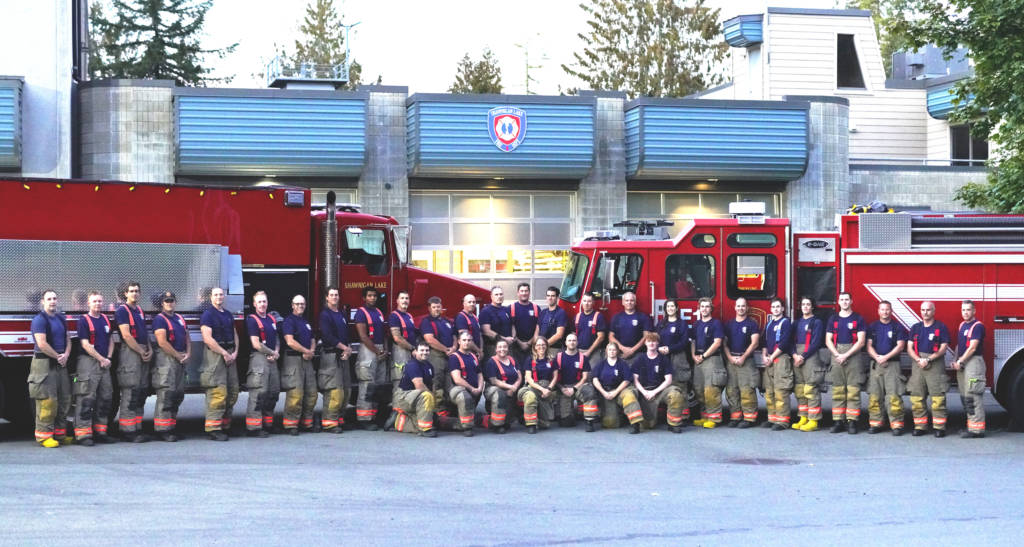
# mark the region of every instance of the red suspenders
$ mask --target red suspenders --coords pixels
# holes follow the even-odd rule
[[[95,327],[93,323],[92,318],[88,314],[82,315],[86,320],[89,327],[89,342],[91,345],[95,345]],[[109,331],[110,321],[105,315],[101,314],[101,316],[106,322]]]

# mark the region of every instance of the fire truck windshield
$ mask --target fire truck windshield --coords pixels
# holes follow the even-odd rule
[[[582,289],[589,266],[589,260],[586,256],[573,252],[568,263],[560,290],[561,299],[573,303],[578,302],[581,296]]]

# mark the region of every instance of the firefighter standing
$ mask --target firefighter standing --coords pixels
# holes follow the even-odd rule
[[[489,426],[495,433],[504,434],[509,430],[510,413],[517,398],[517,394],[522,384],[522,378],[515,361],[511,356],[508,342],[502,339],[498,341],[495,347],[495,355],[487,360],[483,369],[484,377],[488,385],[485,389],[485,397],[490,407]]]
[[[274,411],[280,392],[280,380],[277,362],[280,356],[278,349],[278,338],[276,320],[267,313],[268,301],[265,291],[257,291],[253,297],[254,314],[250,314],[246,320],[247,331],[252,347],[246,384],[248,389],[248,398],[246,420],[248,435],[256,437],[267,437],[274,421]]]
[[[441,299],[435,296],[428,299],[429,313],[421,320],[419,328],[421,335],[431,348],[429,359],[435,370],[440,371],[447,370],[450,358],[460,347],[451,322],[442,316],[443,306]],[[446,382],[444,374],[435,374],[433,387],[436,405],[439,407],[443,405]],[[470,345],[466,347],[464,351],[475,354],[470,335]]]
[[[947,327],[941,322],[934,319],[935,307],[933,302],[925,301],[920,306],[922,320],[911,327],[909,335],[907,351],[913,362],[911,376],[908,382],[913,417],[915,426],[912,436],[921,436],[926,434],[928,429],[928,413],[925,405],[927,397],[931,396],[932,423],[934,430],[934,435],[939,438],[944,437],[947,418],[946,395],[949,389],[948,378],[945,369],[945,355],[950,339]]]
[[[557,396],[558,371],[553,362],[547,358],[548,346],[546,339],[542,337],[537,337],[534,342],[531,358],[522,363],[523,376],[525,385],[519,389],[518,400],[523,403],[523,412],[524,422],[527,428],[527,433],[532,434],[536,433],[538,425],[545,430],[555,418],[555,403]]]
[[[453,385],[449,392],[449,399],[456,405],[463,434],[467,437],[472,437],[475,415],[475,411],[484,387],[482,374],[479,369],[475,354],[471,353],[472,338],[468,333],[460,334],[458,341],[459,349],[449,356],[447,369]]]
[[[816,431],[821,417],[821,386],[825,376],[825,366],[818,354],[824,343],[824,327],[820,319],[814,316],[815,302],[811,297],[803,297],[800,304],[802,317],[797,321],[794,329],[795,349],[793,354],[794,388],[798,404],[799,421],[791,427],[807,432]]]
[[[678,305],[675,301],[670,300],[665,303],[665,315],[656,327],[657,332],[661,341],[661,345],[658,349],[661,354],[668,356],[673,368],[673,384],[679,388],[685,399],[683,411],[683,421],[679,427],[685,427],[690,417],[689,401],[692,393],[691,374],[691,369],[687,354],[690,334],[688,323],[680,317]]]
[[[699,309],[700,317],[695,323],[691,333],[691,355],[696,365],[693,376],[694,388],[700,402],[703,406],[701,418],[694,420],[694,424],[710,429],[716,427],[722,420],[722,388],[727,385],[727,372],[720,354],[724,333],[722,323],[711,316],[713,306],[710,298],[704,297],[699,300]]]
[[[839,433],[845,428],[850,434],[857,434],[857,423],[860,413],[860,386],[864,381],[864,370],[861,351],[865,344],[865,333],[866,325],[862,316],[852,310],[852,296],[847,292],[841,292],[838,298],[840,311],[830,317],[826,325],[825,345],[831,353],[830,364],[830,376],[832,383],[833,426],[830,432]]]
[[[115,310],[115,318],[121,337],[121,343],[116,373],[120,391],[119,426],[122,436],[126,441],[139,443],[149,441],[148,437],[141,433],[141,424],[150,382],[150,364],[153,354],[144,312],[139,303],[141,288],[139,282],[126,282],[119,291],[126,301]]]
[[[390,330],[392,342],[392,361],[391,378],[393,385],[393,389],[397,390],[399,382],[404,378],[403,367],[411,358],[416,349],[416,344],[419,334],[412,317],[408,312],[410,301],[410,296],[408,292],[403,290],[398,293],[396,300],[396,309],[391,312],[388,318],[388,325]]]
[[[476,300],[475,296],[471,294],[466,294],[462,301],[463,309],[456,316],[454,320],[455,330],[457,334],[468,332],[471,336],[473,340],[472,349],[482,363],[483,355],[483,337],[481,327],[478,319],[476,315]]]
[[[902,376],[899,356],[906,348],[907,332],[900,324],[892,319],[892,309],[890,301],[879,301],[878,312],[879,319],[867,327],[867,352],[871,359],[868,381],[869,404],[869,434],[875,434],[882,431],[887,415],[892,434],[897,437],[903,433],[905,411],[902,396],[906,388],[905,380]]]
[[[746,298],[738,297],[735,303],[736,318],[723,324],[726,341],[725,366],[727,374],[726,396],[729,403],[731,413],[729,427],[750,428],[757,420],[758,404],[756,391],[758,386],[758,371],[753,356],[760,343],[759,327],[756,321],[747,316],[748,306]],[[765,394],[770,420],[773,414],[773,394],[766,388]]]
[[[158,347],[152,377],[152,385],[156,393],[156,404],[154,414],[154,428],[161,440],[174,443],[179,438],[174,434],[178,410],[184,398],[185,365],[191,354],[191,346],[186,323],[183,317],[175,312],[176,298],[173,292],[167,291],[161,294],[162,312],[154,317],[152,326]]]
[[[414,352],[404,364],[402,370],[404,375],[399,382],[395,395],[395,405],[399,412],[395,424],[396,431],[403,432],[414,432],[425,437],[436,437],[437,433],[434,427],[434,395],[432,390],[434,371],[432,364],[427,359],[431,347],[426,342],[420,342]],[[415,416],[415,423],[411,421],[410,416]]]
[[[623,311],[618,313],[612,317],[609,331],[609,340],[618,344],[621,350],[621,358],[631,364],[644,348],[644,335],[653,332],[650,316],[636,311],[636,295],[631,292],[625,292],[622,296]]]
[[[200,384],[206,391],[205,430],[212,441],[227,441],[231,423],[232,410],[239,393],[239,377],[236,363],[239,343],[238,335],[234,327],[234,315],[224,308],[225,293],[222,287],[214,287],[211,291],[211,301],[212,307],[204,311],[200,319],[201,331],[205,347],[203,364],[200,370]]]
[[[111,358],[113,354],[113,345],[111,341],[111,323],[107,317],[101,313],[104,297],[97,291],[91,291],[88,295],[88,313],[81,316],[78,321],[78,337],[82,352],[77,358],[75,378],[73,382],[73,389],[75,397],[75,436],[77,444],[91,447],[95,441],[103,443],[113,443],[118,441],[108,435],[107,426],[111,408],[113,392],[110,374]]]
[[[382,313],[376,306],[379,293],[376,288],[368,286],[362,289],[363,306],[357,309],[353,316],[360,341],[356,366],[356,377],[359,386],[356,407],[357,420],[366,430],[375,431],[379,429],[374,420],[377,415],[377,404],[374,395],[377,388],[386,384],[387,369],[386,360],[388,354],[386,344],[386,335],[389,331]]]
[[[636,392],[631,386],[633,376],[628,364],[624,360],[619,359],[620,351],[619,345],[614,342],[609,342],[606,347],[606,358],[596,365],[593,369],[593,384],[598,393],[602,398],[602,424],[604,428],[613,429],[619,427],[619,415],[620,411],[625,414],[631,426],[630,433],[635,434],[640,433],[640,425],[644,418],[642,409],[638,401]]]
[[[780,298],[772,298],[770,308],[772,315],[765,328],[765,342],[762,354],[764,365],[764,387],[769,423],[774,431],[786,430],[790,428],[791,411],[790,400],[794,385],[794,375],[791,355],[793,351],[792,324],[789,318],[784,315],[785,304]]]
[[[576,314],[574,330],[578,337],[579,348],[582,355],[593,365],[604,360],[604,346],[608,333],[608,327],[604,316],[593,308],[593,295],[586,293],[580,297],[580,311]]]
[[[351,349],[348,344],[348,326],[343,313],[340,309],[340,294],[337,286],[328,286],[326,293],[326,307],[321,311],[319,321],[319,330],[322,342],[322,351],[317,376],[317,386],[323,397],[321,425],[324,431],[336,434],[343,433],[345,403],[351,387],[351,378],[349,364]],[[408,324],[411,328],[412,322],[410,317]]]
[[[303,296],[295,295],[291,301],[292,313],[283,320],[282,331],[285,344],[285,353],[280,372],[281,389],[286,392],[283,421],[284,431],[293,436],[298,435],[300,426],[303,431],[315,431],[313,414],[317,399],[317,383],[314,365],[316,342],[310,325],[303,315],[307,304]]]
[[[964,300],[961,305],[962,322],[958,330],[957,358],[952,365],[956,371],[958,387],[966,414],[967,429],[960,435],[964,438],[979,438],[984,437],[986,425],[985,420],[984,397],[987,369],[982,356],[985,333],[985,326],[975,318],[976,309],[973,301]]]
[[[682,433],[683,413],[685,402],[685,396],[678,386],[673,384],[673,367],[669,358],[659,352],[660,336],[654,332],[645,334],[644,342],[646,347],[646,352],[637,357],[632,366],[633,381],[644,416],[644,426],[649,429],[654,429],[657,423],[659,406],[665,405],[667,426],[672,433]]]
[[[503,306],[503,289],[497,285],[491,288],[491,302],[481,309],[479,317],[484,343],[484,358],[487,359],[494,355],[496,343],[500,340],[505,340],[511,349],[513,343],[511,318],[508,309]]]
[[[66,368],[71,350],[70,337],[65,316],[57,311],[57,293],[52,290],[45,290],[40,302],[42,309],[31,321],[31,330],[35,344],[35,349],[28,376],[28,396],[35,400],[35,439],[42,447],[51,448],[72,442],[72,437],[67,435],[67,415],[70,409],[71,395],[70,378]]]
[[[591,367],[588,359],[578,349],[578,335],[570,332],[565,338],[565,350],[556,355],[555,362],[559,372],[558,393],[558,414],[562,426],[575,427],[576,405],[581,405],[586,426],[586,431],[591,433],[595,430],[594,425],[600,418],[600,412],[597,399],[597,393],[590,381]]]
[[[533,345],[538,336],[539,328],[539,307],[530,301],[530,284],[523,282],[518,285],[517,290],[518,300],[509,307],[510,318],[512,323],[513,342],[511,347],[513,356],[521,363],[525,363],[531,358]]]
[[[553,359],[565,347],[565,337],[567,329],[567,316],[565,310],[558,306],[558,300],[560,293],[558,287],[551,286],[546,291],[546,307],[540,310],[538,324],[538,335],[545,338],[549,343],[548,358]]]

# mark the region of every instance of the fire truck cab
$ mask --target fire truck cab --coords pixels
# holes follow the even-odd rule
[[[583,294],[593,295],[595,308],[608,318],[622,310],[621,297],[627,291],[637,295],[637,308],[657,321],[663,314],[666,300],[676,301],[685,320],[694,320],[700,298],[711,298],[716,318],[732,319],[737,298],[746,297],[750,316],[764,326],[773,297],[783,298],[789,316],[799,312],[799,297],[810,296],[817,301],[816,315],[826,320],[835,310],[839,292],[851,292],[854,309],[870,322],[877,319],[877,304],[884,299],[892,304],[894,318],[908,329],[920,320],[920,306],[925,299],[936,304],[936,319],[946,324],[954,338],[945,359],[951,376],[962,300],[973,300],[977,318],[988,328],[983,353],[989,372],[987,383],[998,402],[1010,411],[1016,424],[1024,424],[1024,236],[1024,216],[926,213],[867,214],[837,216],[837,232],[791,233],[789,220],[766,218],[759,203],[740,203],[731,205],[732,218],[696,219],[688,221],[674,237],[669,237],[663,221],[629,221],[616,225],[624,230],[590,233],[573,248],[562,284],[560,304],[571,318],[578,312]],[[910,360],[904,355],[903,366],[909,374]]]

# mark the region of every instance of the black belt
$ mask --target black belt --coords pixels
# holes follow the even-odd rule
[[[342,351],[337,348],[323,348],[322,351],[323,354],[336,354],[341,352]]]
[[[286,350],[285,353],[286,356],[301,356],[303,352],[300,352],[292,350]]]
[[[56,361],[56,359],[51,357],[48,355],[44,353],[40,352],[35,352],[33,358],[38,359],[46,359],[54,361]]]

